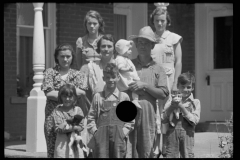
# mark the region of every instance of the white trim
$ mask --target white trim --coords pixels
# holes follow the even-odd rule
[[[127,24],[126,28],[127,26],[126,31],[127,29],[126,35],[127,33],[126,38],[132,34],[132,4],[130,3],[114,3],[114,14],[126,15],[127,19]]]
[[[30,28],[34,29],[34,26],[24,25],[17,25],[17,27]],[[42,27],[45,29],[50,29],[50,27]]]
[[[204,36],[204,32],[202,35],[201,33],[203,22],[201,23],[202,20],[201,15],[202,10],[203,6],[202,5],[204,4],[195,4],[195,65],[196,79],[200,79],[198,78],[202,77],[201,72],[202,71],[200,65],[201,67],[201,58],[200,56],[201,48],[200,44],[204,42],[201,42],[199,37],[202,36]],[[200,81],[196,81],[196,90],[195,88],[196,97],[200,97],[201,96],[200,93],[201,86]]]
[[[45,68],[49,68],[54,66],[55,65],[54,58],[53,54],[56,47],[56,3],[44,3],[44,5],[48,5],[48,25],[47,27],[43,27],[45,33],[47,33],[43,36],[47,36],[45,38],[46,41],[45,46],[45,64]],[[17,25],[16,24],[17,28],[16,36],[19,36],[19,28],[23,28],[32,29],[34,30],[34,25],[31,26],[27,25]],[[33,36],[33,32],[31,32],[31,36]],[[17,68],[17,73],[19,72],[18,69],[20,68]],[[18,41],[19,41],[18,37],[17,40]],[[18,45],[17,48],[19,47]]]
[[[50,29],[51,30],[50,33],[45,34],[48,35],[49,38],[46,37],[46,47],[44,48],[50,52],[46,52],[46,57],[45,68],[49,68],[54,66],[55,65],[54,58],[54,51],[56,47],[56,3],[46,3],[44,4],[48,4],[48,27],[45,27],[47,33]]]
[[[211,70],[215,70],[214,67],[214,63],[211,62],[214,62],[214,49],[213,45],[214,37],[214,19],[215,17],[232,16],[233,14],[233,10],[229,10],[227,6],[227,5],[222,6],[222,8],[218,9],[215,8],[215,6],[210,5],[207,5],[207,10],[208,14],[207,19],[207,36],[208,34],[207,41],[207,53],[210,55],[208,61],[208,69]]]
[[[199,99],[204,107],[202,107],[201,113],[203,113],[200,120],[201,122],[206,121],[212,120],[212,116],[218,120],[222,120],[226,114],[226,105],[228,108],[228,110],[231,110],[232,105],[227,103],[232,102],[230,98],[226,98],[225,93],[228,90],[228,92],[232,90],[231,85],[232,81],[231,78],[233,73],[233,69],[214,69],[213,64],[213,23],[214,17],[230,15],[229,13],[232,13],[231,9],[231,5],[228,4],[219,6],[219,4],[214,5],[208,4],[195,4],[195,66],[196,80],[197,78],[195,91],[196,95],[195,98]],[[214,102],[216,102],[216,98],[221,99],[216,105],[221,104],[221,107],[223,107],[223,112],[216,112],[216,110],[221,108],[212,108]],[[219,85],[221,88],[221,92],[214,90],[214,86],[219,82],[223,82],[223,84]],[[207,85],[206,77],[208,74],[211,78],[210,81],[210,85]],[[222,97],[214,97],[216,96],[215,91]],[[224,85],[230,81],[228,88]]]
[[[143,3],[143,9],[144,7],[143,12],[143,13],[145,16],[143,18],[144,26],[147,26],[148,24],[148,3]]]

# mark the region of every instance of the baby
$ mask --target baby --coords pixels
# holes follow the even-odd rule
[[[124,91],[128,89],[129,87],[128,85],[133,82],[136,81],[140,80],[140,78],[139,78],[135,67],[131,60],[129,58],[129,54],[130,56],[132,52],[131,47],[132,49],[133,42],[128,40],[120,39],[120,41],[119,39],[115,45],[115,48],[117,52],[117,55],[115,60],[116,62],[116,64],[120,72],[120,81],[118,84],[118,88],[120,91]],[[141,108],[140,104],[138,102],[138,96],[136,93],[132,92],[132,96],[133,100],[132,102],[137,106],[135,107]]]
[[[179,115],[180,109],[176,109],[170,114],[169,119],[170,124],[174,127],[175,126],[173,122],[172,123],[173,118],[173,114],[175,114],[177,120],[178,118],[179,120]],[[172,101],[177,102],[179,103],[182,99],[182,95],[179,93],[175,94],[171,94],[172,100]]]

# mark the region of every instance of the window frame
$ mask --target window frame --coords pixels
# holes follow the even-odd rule
[[[132,9],[132,4],[124,3],[114,3],[114,14],[125,15],[126,15],[127,19],[126,24],[127,29],[126,27],[126,35],[127,33],[126,37],[128,38],[131,34],[132,36],[132,11],[131,13]]]
[[[48,26],[46,27],[43,26],[44,32],[45,32],[44,36],[45,44],[45,69],[48,68],[52,67],[55,65],[54,58],[54,52],[56,45],[56,3],[44,3],[44,5],[48,5],[47,10],[48,8],[47,14],[48,12],[47,18],[48,16]],[[20,25],[16,24],[16,38],[17,44],[16,55],[19,48],[17,47],[20,47],[20,41],[19,43],[20,38],[18,38],[20,35],[19,29],[21,28],[32,29],[34,30],[34,23],[33,26],[25,25]],[[16,73],[19,73],[18,60],[19,62],[18,56],[17,54],[17,64]],[[33,9],[34,11],[34,7],[32,4]],[[33,34],[32,32],[32,36],[34,36]],[[28,95],[31,93],[27,93]],[[25,87],[27,86],[22,86]]]
[[[207,27],[207,51],[210,56],[209,55],[208,64],[208,69],[214,71],[214,70],[218,71],[222,70],[222,71],[231,70],[234,68],[225,68],[215,69],[214,66],[214,18],[220,17],[233,16],[233,10],[228,10],[227,8],[229,7],[228,4],[224,5],[219,9],[219,5],[215,4],[205,4],[205,5],[208,9]]]

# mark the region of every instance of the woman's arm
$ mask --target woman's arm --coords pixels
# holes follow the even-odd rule
[[[161,86],[161,88],[157,88],[154,86],[147,84],[146,84],[144,88],[144,90],[148,92],[150,94],[157,99],[162,99],[162,100],[166,98],[168,95],[166,95],[166,94],[162,88]]]
[[[76,59],[77,65],[77,69],[80,70],[82,66],[82,49],[77,47],[76,50]]]
[[[78,97],[85,96],[86,96],[86,92],[85,91],[81,89],[76,87],[76,92]]]
[[[57,114],[58,111],[55,108],[51,116],[53,117],[54,127],[55,132],[58,133],[66,133],[74,131],[74,127],[71,125],[69,125],[63,117],[59,116],[60,115],[59,113]]]
[[[46,97],[51,100],[56,101],[58,101],[58,91],[53,90],[51,91],[47,93],[46,92]]]
[[[42,91],[44,91],[45,94],[47,98],[55,101],[58,101],[58,90],[57,92],[54,88],[54,84],[55,78],[54,80],[55,74],[55,70],[52,68],[47,69],[44,73],[44,77],[43,82],[41,87]]]
[[[175,63],[174,65],[175,69],[174,80],[173,85],[171,89],[173,90],[171,91],[175,91],[179,90],[177,88],[177,84],[178,78],[181,73],[182,69],[182,54],[181,45],[179,41],[174,47],[175,49]]]
[[[95,135],[93,134],[97,131],[97,127],[96,123],[97,125],[98,111],[98,107],[99,107],[96,102],[92,101],[92,102],[89,112],[87,122],[87,128],[89,133],[93,135]],[[96,95],[92,98],[95,99],[94,97],[96,96]]]

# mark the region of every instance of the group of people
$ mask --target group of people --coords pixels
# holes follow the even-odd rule
[[[84,26],[86,30],[86,35],[77,39],[76,44],[76,55],[72,46],[68,44],[61,44],[55,50],[54,55],[56,66],[45,70],[42,88],[47,98],[45,113],[44,131],[47,145],[47,154],[49,158],[85,158],[89,157],[98,158],[156,158],[160,156],[173,158],[182,157],[194,157],[193,149],[194,143],[194,129],[200,118],[200,101],[192,96],[192,92],[194,89],[195,77],[190,73],[181,73],[182,64],[181,59],[182,55],[181,46],[182,37],[167,30],[166,27],[171,24],[171,20],[165,4],[157,3],[156,8],[150,16],[151,22],[155,29],[155,33],[150,26],[146,26],[140,29],[139,34],[130,36],[128,40],[121,39],[116,42],[111,34],[105,34],[104,27],[105,25],[102,16],[96,11],[90,10],[86,15],[84,21]],[[135,119],[129,122],[124,122],[117,117],[116,110],[118,104],[123,101],[132,101],[135,105],[137,109],[137,115]],[[128,56],[132,53],[131,49],[135,43],[138,54],[137,58],[130,60]],[[77,64],[77,69],[71,68],[76,60]],[[178,114],[171,114],[178,109]],[[126,106],[126,113],[127,115],[128,106]]]

